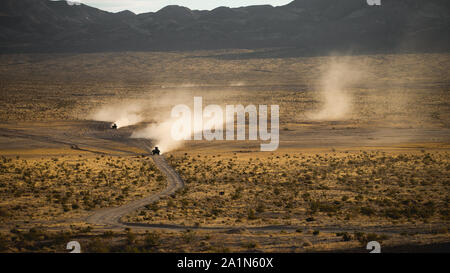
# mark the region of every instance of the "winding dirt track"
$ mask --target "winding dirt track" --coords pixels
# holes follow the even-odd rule
[[[91,224],[107,226],[107,227],[118,228],[129,226],[131,225],[121,221],[121,217],[122,217],[138,209],[156,201],[163,197],[172,195],[178,190],[184,187],[184,183],[180,176],[175,171],[167,162],[163,156],[151,156],[155,164],[167,178],[167,184],[165,189],[157,193],[147,197],[124,205],[120,207],[103,209],[96,212],[87,218],[87,222]]]
[[[151,229],[180,230],[192,229],[197,230],[214,230],[218,231],[231,230],[245,230],[261,232],[275,232],[283,230],[298,230],[298,226],[273,225],[263,226],[216,226],[193,226],[161,224],[132,223],[121,221],[122,217],[133,212],[138,209],[156,201],[163,197],[172,195],[178,190],[184,188],[185,184],[176,171],[169,165],[163,156],[151,156],[155,164],[167,178],[167,184],[165,189],[157,193],[147,197],[124,205],[120,207],[112,208],[108,208],[97,211],[92,215],[88,217],[86,222],[103,227],[99,229],[111,230],[109,229],[122,229],[128,227],[145,230]],[[321,232],[353,232],[357,231],[372,232],[390,234],[399,234],[406,231],[410,232],[427,233],[432,233],[431,226],[428,228],[421,226],[391,226],[379,227],[375,226],[369,227],[356,227],[352,228],[339,226],[330,225],[320,227]]]
[[[85,221],[101,230],[122,229],[126,227],[133,227],[133,229],[154,229],[177,230],[195,229],[198,230],[237,230],[242,229],[254,231],[269,232],[288,230],[294,231],[300,228],[317,228],[324,232],[350,232],[355,231],[372,232],[390,234],[398,234],[404,232],[428,234],[436,229],[446,225],[442,223],[422,225],[403,225],[356,227],[352,227],[336,225],[320,226],[275,226],[271,225],[265,226],[192,226],[164,224],[130,223],[121,221],[122,217],[133,212],[166,196],[172,195],[178,190],[184,188],[184,182],[172,167],[167,162],[163,156],[151,156],[155,164],[166,177],[167,185],[163,190],[159,192],[139,200],[129,203],[119,207],[102,209],[94,212],[91,216],[81,219],[75,219],[75,221]],[[117,131],[108,130],[110,124],[98,122],[93,122],[86,124],[84,123],[76,125],[79,130],[71,130],[70,134],[65,132],[67,128],[63,127],[60,131],[39,128],[39,130],[33,130],[0,128],[0,137],[5,137],[15,139],[26,139],[32,142],[56,144],[71,146],[75,145],[83,147],[78,149],[86,152],[99,153],[95,150],[100,148],[110,155],[117,153],[136,155],[135,152],[122,150],[112,145],[102,145],[103,141],[117,142],[141,149],[149,154],[151,150],[152,145],[151,141],[143,139],[133,139],[129,138],[131,132],[129,128],[124,128]],[[46,222],[39,221],[40,224],[54,224],[54,221]],[[74,132],[80,133],[78,137],[73,135]],[[92,139],[101,141],[92,142]],[[59,227],[53,227],[53,229],[59,229]],[[62,222],[57,221],[58,224]]]

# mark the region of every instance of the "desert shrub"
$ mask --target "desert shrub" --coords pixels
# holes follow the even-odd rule
[[[126,235],[126,239],[127,243],[131,245],[132,243],[133,245],[137,237],[136,234],[135,234],[130,230],[129,230]]]
[[[71,232],[65,232],[61,231],[56,234],[52,235],[52,238],[54,242],[54,244],[60,245],[64,245],[64,247],[66,243],[70,241]]]
[[[373,233],[366,234],[362,232],[355,232],[354,235],[355,239],[359,241],[361,244],[366,245],[368,242],[373,241],[381,242],[389,238],[388,237],[387,235],[380,235]]]
[[[401,217],[402,211],[400,209],[396,208],[389,208],[384,210],[384,216],[388,218],[395,219],[400,219]]]
[[[3,208],[0,208],[0,218],[5,218],[9,216],[10,215],[7,209]]]
[[[255,242],[246,242],[248,243],[244,243],[242,246],[248,249],[253,249],[257,247],[259,245]]]
[[[242,196],[242,188],[240,187],[236,189],[234,193],[231,197],[233,200],[237,200],[241,198]]]
[[[176,206],[175,202],[171,199],[167,202],[167,206],[170,207],[176,207]]]
[[[114,232],[112,231],[105,231],[102,235],[102,237],[106,238],[110,238],[114,237]]]
[[[223,245],[220,245],[214,248],[214,249],[216,253],[229,253],[231,252],[230,248]]]
[[[215,216],[219,216],[219,214],[223,211],[219,208],[212,208],[211,210],[211,214]]]
[[[370,233],[366,235],[366,241],[368,242],[372,241],[376,241],[381,242],[389,238],[388,237],[387,235],[379,235],[374,233]]]
[[[155,203],[152,203],[148,205],[145,206],[146,209],[151,210],[155,212],[157,212],[159,209],[158,203],[157,202],[153,202]]]
[[[364,199],[364,197],[360,194],[358,195],[354,198],[358,201],[363,201]]]
[[[318,211],[322,212],[333,213],[337,212],[341,207],[341,204],[322,202],[317,201],[313,201],[311,202],[310,203],[310,209],[311,213],[314,213]]]
[[[90,242],[87,246],[87,252],[92,253],[106,253],[110,252],[110,247],[103,241],[97,238]]]
[[[306,201],[308,201],[311,195],[309,194],[311,193],[304,193],[303,195],[302,193],[302,198]]]
[[[447,227],[443,227],[441,228],[440,228],[434,231],[433,233],[438,234],[446,234],[448,233],[448,229]]]
[[[442,209],[438,212],[443,216],[444,219],[449,217],[450,216],[450,212],[449,214],[450,210],[448,209]]]
[[[261,213],[265,211],[265,205],[263,203],[259,203],[256,209],[256,212]]]
[[[145,247],[155,247],[159,245],[160,245],[160,235],[156,232],[149,232],[145,237],[144,241]]]
[[[132,245],[127,245],[123,250],[123,252],[128,253],[139,253],[143,252],[137,247]]]
[[[342,234],[342,237],[343,241],[351,241],[352,239],[352,237],[349,233],[345,232]]]
[[[6,236],[2,234],[0,234],[0,252],[6,251],[8,248],[9,241],[7,237],[8,236]]]
[[[21,233],[21,235],[24,240],[31,241],[36,241],[43,240],[48,238],[43,230],[36,228],[32,228],[27,232]]]
[[[354,232],[354,238],[359,241],[361,242],[365,240],[365,233],[361,232]]]
[[[191,230],[186,230],[186,231],[182,233],[182,239],[185,243],[189,243],[194,242],[196,237],[194,232]]]
[[[80,229],[80,233],[88,233],[92,231],[92,227],[90,226],[86,226],[88,227],[84,227]]]
[[[247,218],[250,220],[254,220],[258,218],[257,217],[254,210],[253,209],[249,209],[248,212]]]
[[[376,211],[374,208],[370,207],[361,207],[360,209],[360,213],[364,215],[369,216],[375,215]]]

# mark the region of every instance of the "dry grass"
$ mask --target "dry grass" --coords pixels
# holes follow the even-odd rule
[[[345,57],[304,57],[280,59],[261,59],[227,60],[214,58],[217,54],[238,52],[201,52],[164,53],[150,52],[90,54],[16,55],[0,55],[0,91],[3,95],[0,99],[0,121],[66,120],[81,119],[102,105],[114,102],[122,103],[137,100],[152,108],[160,108],[160,97],[175,99],[179,93],[204,96],[204,103],[253,104],[279,104],[281,111],[280,121],[287,126],[307,120],[306,113],[321,104],[318,100],[319,83],[331,62],[344,62],[356,70],[364,70],[364,76],[359,84],[348,87],[346,91],[352,93],[356,103],[351,119],[354,124],[380,125],[420,128],[434,126],[448,128],[450,117],[448,91],[450,54],[426,54],[380,55]]]
[[[278,59],[241,59],[229,60],[213,57],[223,53],[238,53],[242,51],[202,52],[73,54],[0,55],[0,155],[6,156],[0,159],[0,252],[66,252],[65,243],[76,238],[82,243],[82,250],[90,252],[256,252],[297,252],[363,248],[364,242],[371,239],[381,240],[386,245],[449,242],[448,230],[450,95],[450,54],[417,54],[340,57],[305,57]],[[259,142],[194,142],[171,154],[170,161],[187,183],[186,190],[128,216],[129,221],[157,224],[164,223],[196,227],[215,226],[228,227],[218,231],[196,230],[179,232],[163,230],[147,233],[139,231],[123,231],[105,232],[91,229],[84,223],[49,227],[45,221],[80,219],[95,209],[119,205],[160,190],[164,183],[148,158],[136,157],[144,151],[115,133],[98,129],[99,124],[86,120],[91,112],[106,104],[126,104],[138,102],[146,106],[145,121],[154,122],[155,112],[160,116],[175,103],[191,102],[194,95],[204,97],[204,104],[280,104],[281,139],[279,152],[259,154]],[[320,107],[320,80],[333,61],[346,63],[356,70],[365,70],[363,81],[344,89],[351,97],[352,110],[346,120],[326,121],[310,120],[308,113]],[[268,225],[284,225],[281,229],[264,232],[250,228]],[[66,143],[77,143],[86,151],[70,150]],[[393,232],[374,232],[375,227],[397,229]],[[335,227],[335,232],[325,227]]]
[[[244,154],[228,153],[219,155],[189,154],[178,154],[170,157],[171,162],[187,183],[187,187],[175,197],[164,200],[136,213],[130,220],[138,222],[183,224],[189,226],[243,226],[285,225],[300,226],[337,225],[349,227],[418,223],[449,223],[448,201],[450,169],[448,152],[425,152],[396,154],[377,151],[369,152],[333,152],[328,153],[307,154],[301,153],[248,153]]]
[[[177,231],[156,230],[148,231],[137,231],[131,230],[96,232],[88,228],[73,227],[67,230],[59,231],[49,231],[44,228],[38,228],[25,229],[15,228],[0,234],[0,251],[5,252],[69,252],[66,248],[67,242],[75,240],[81,243],[81,252],[96,253],[104,253],[109,252],[126,253],[171,253],[194,252],[198,253],[257,252],[313,252],[346,251],[367,253],[366,246],[367,240],[378,240],[382,245],[382,251],[396,245],[409,245],[409,251],[419,251],[421,245],[437,244],[448,241],[448,234],[443,232],[439,234],[393,234],[388,236],[384,234],[354,232],[347,234],[345,238],[341,233],[314,232],[313,230],[306,230],[302,232],[282,231],[274,232],[256,232],[243,229],[239,230],[212,231],[195,231],[191,230]]]
[[[161,189],[165,186],[165,179],[148,158],[140,157],[128,157],[80,155],[76,156],[64,156],[48,158],[29,158],[25,159],[5,157],[0,157],[0,215],[3,225],[18,222],[24,222],[73,218],[85,216],[95,209],[120,205],[141,198]]]

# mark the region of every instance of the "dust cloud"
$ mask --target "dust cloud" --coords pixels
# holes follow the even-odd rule
[[[183,140],[174,140],[171,135],[171,130],[174,120],[167,120],[165,121],[161,121],[154,124],[149,125],[142,129],[137,130],[132,133],[131,138],[143,138],[150,139],[154,141],[156,148],[157,146],[162,153],[166,153],[174,150],[183,146],[184,142]]]
[[[124,105],[118,104],[105,106],[94,112],[91,117],[93,120],[100,121],[105,121],[117,124],[118,128],[123,127],[134,125],[143,122],[144,118],[141,113],[143,109],[142,105],[131,103],[133,104]]]
[[[142,96],[139,102],[129,101],[124,101],[120,104],[114,103],[96,110],[88,118],[98,121],[105,121],[118,124],[118,128],[136,125],[131,134],[130,138],[142,138],[151,139],[154,145],[158,147],[164,153],[166,153],[182,147],[187,139],[198,139],[193,136],[203,135],[203,129],[206,129],[212,135],[219,135],[224,126],[224,116],[217,117],[206,110],[211,106],[206,104],[203,100],[197,108],[194,104],[195,91],[187,90],[182,86],[167,92],[156,94],[152,93]],[[177,105],[184,105],[187,110],[184,116],[171,113]],[[218,96],[211,94],[201,94],[202,98],[210,97],[211,100],[216,100]],[[193,117],[197,112],[197,118]]]
[[[352,65],[346,60],[333,59],[327,66],[318,85],[319,92],[318,99],[321,103],[321,107],[317,110],[311,112],[306,115],[311,119],[318,121],[331,121],[344,120],[350,117],[353,109],[353,97],[349,89],[362,81],[364,74],[364,68],[359,66]]]
[[[134,131],[130,138],[143,138],[152,139],[157,147],[164,153],[170,152],[183,146],[185,140],[196,139],[203,139],[203,134],[205,134],[205,138],[208,131],[210,135],[218,134],[223,136],[224,116],[217,116],[213,115],[207,111],[208,106],[204,111],[202,105],[198,106],[190,107],[192,103],[192,97],[189,102],[188,98],[185,102],[178,101],[178,105],[184,105],[185,115],[177,115],[182,113],[180,113],[175,110],[178,108],[173,108],[170,118],[154,117],[155,123],[151,124],[144,128]]]

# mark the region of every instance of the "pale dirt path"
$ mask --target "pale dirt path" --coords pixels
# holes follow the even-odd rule
[[[184,182],[171,166],[169,166],[166,160],[163,156],[151,156],[155,164],[166,177],[167,183],[165,189],[157,193],[136,201],[124,205],[119,207],[102,209],[97,211],[86,219],[88,223],[96,225],[101,225],[113,228],[122,228],[130,225],[121,221],[121,217],[131,213],[147,205],[157,201],[161,198],[172,195],[178,190],[184,188]]]
[[[433,229],[441,227],[441,223],[434,225],[419,225],[415,226],[407,225],[394,226],[396,225],[377,227],[379,226],[357,227],[348,227],[336,225],[318,226],[292,226],[278,225],[256,226],[189,226],[172,224],[157,224],[135,223],[120,221],[122,217],[158,200],[163,197],[172,195],[178,190],[185,186],[183,181],[176,171],[169,165],[163,156],[151,156],[155,164],[166,177],[167,181],[166,188],[160,192],[147,197],[116,208],[107,208],[98,211],[86,219],[89,224],[101,225],[100,230],[122,229],[128,227],[137,230],[146,230],[161,229],[175,231],[182,231],[188,229],[210,231],[228,231],[233,230],[237,231],[244,230],[259,232],[266,232],[293,231],[300,229],[304,230],[309,229],[318,229],[322,232],[332,233],[341,232],[353,232],[357,231],[368,232],[373,232],[383,234],[399,234],[406,231],[427,234],[433,233]],[[146,147],[144,142],[143,147]]]
[[[177,231],[189,229],[198,230],[214,230],[218,231],[235,230],[245,230],[261,232],[294,231],[298,229],[318,229],[324,232],[351,232],[355,231],[372,232],[391,234],[397,234],[405,231],[426,234],[432,233],[437,228],[448,226],[448,223],[442,223],[415,225],[396,225],[377,227],[353,227],[334,225],[320,226],[275,226],[271,225],[263,226],[189,226],[172,224],[161,224],[129,223],[120,221],[122,217],[133,212],[166,196],[170,196],[180,189],[184,187],[184,182],[171,166],[169,166],[163,156],[152,156],[154,163],[166,177],[167,183],[166,187],[160,192],[154,194],[142,199],[114,208],[106,208],[95,211],[92,215],[87,218],[55,221],[37,221],[36,223],[47,225],[56,223],[85,222],[95,226],[97,230],[107,230],[122,229],[126,227],[141,230],[161,229]],[[29,139],[41,143],[48,143],[66,145],[71,146],[77,144],[89,149],[80,149],[86,151],[96,153],[88,148],[102,148],[108,151],[106,154],[119,153],[136,154],[134,152],[121,150],[89,142],[89,138],[84,139],[73,137],[72,133],[67,135],[64,130],[52,132],[52,134],[42,134],[41,130],[29,132],[22,130],[4,128],[0,128],[0,136],[11,138],[12,137]],[[140,148],[149,153],[151,152],[152,143],[148,140],[140,139],[130,139],[127,128],[117,131],[109,130],[109,123],[96,122],[92,122],[87,124],[82,123],[80,134],[83,137],[89,137],[93,139],[116,141]],[[59,230],[61,227],[50,227],[49,229]]]

